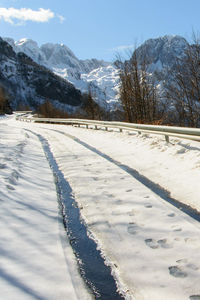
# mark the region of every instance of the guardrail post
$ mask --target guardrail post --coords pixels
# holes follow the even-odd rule
[[[197,141],[200,141],[200,128],[193,128],[185,127],[187,128],[168,126],[164,126],[141,124],[133,124],[117,122],[108,122],[102,121],[104,122],[98,121],[96,122],[92,120],[71,119],[67,120],[57,119],[56,120],[49,118],[40,118],[32,117],[30,118],[16,115],[16,120],[23,121],[23,122],[44,123],[66,124],[70,124],[76,127],[81,127],[83,126],[89,128],[94,128],[95,130],[100,129],[104,129],[105,131],[109,131],[109,128],[117,128],[121,132],[125,130],[129,131],[133,131],[138,133],[140,136],[143,132],[147,134],[157,134],[165,136],[165,142],[169,143],[170,136]]]
[[[167,135],[165,135],[165,139],[168,144],[169,142],[169,136]]]

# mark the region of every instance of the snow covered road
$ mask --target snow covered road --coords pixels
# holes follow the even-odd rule
[[[111,132],[96,131],[68,126],[23,123],[10,119],[1,123],[7,130],[6,137],[11,131],[10,126],[17,131],[29,130],[38,134],[48,141],[51,151],[60,170],[72,188],[74,197],[78,204],[82,216],[87,224],[90,234],[97,242],[106,261],[111,267],[119,288],[128,299],[169,300],[191,300],[200,299],[200,228],[199,223],[162,199],[161,195],[149,188],[124,169],[124,165],[135,170],[169,190],[174,198],[194,207],[200,211],[199,189],[200,170],[200,147],[198,143],[173,140],[173,144],[167,144],[158,137],[130,135]],[[26,179],[26,184],[19,179],[16,185],[11,182],[16,182],[15,175],[5,177],[3,172],[8,169],[9,163],[0,161],[7,166],[1,168],[1,178],[12,178],[5,185],[3,197],[3,209],[6,204],[5,195],[11,197],[15,192],[15,198],[20,200],[29,198],[28,209],[22,211],[28,213],[28,218],[35,212],[38,199],[45,199],[45,208],[51,211],[52,216],[58,215],[55,198],[55,191],[52,182],[52,174],[45,161],[38,138],[28,133],[38,146],[34,147],[30,144],[26,151],[31,154],[32,149],[37,149],[37,157],[30,155],[23,156],[17,164],[18,168],[25,163],[32,167],[32,176]],[[21,222],[21,205],[11,207],[12,201],[6,207],[6,213],[14,223],[12,208],[18,217]],[[69,269],[66,263],[61,268],[59,280],[63,289],[63,279],[70,283]],[[10,274],[19,280],[22,272],[17,272],[16,262],[17,256],[13,249],[16,258],[9,262],[12,267]],[[46,297],[34,299],[65,299],[65,297],[52,297],[48,293]],[[69,250],[65,258],[68,262],[74,258]],[[33,265],[29,270],[37,269],[37,262],[31,260]],[[59,237],[55,234],[47,237],[56,241]],[[55,255],[61,254],[62,250],[54,247]],[[11,145],[11,151],[18,149],[17,145]],[[13,174],[14,165],[11,165],[9,173]],[[47,227],[41,222],[41,232]],[[75,287],[78,284],[83,287],[76,277]],[[26,173],[17,170],[18,174],[23,174],[22,180]],[[34,241],[40,232],[34,232]],[[26,277],[20,280],[26,286]],[[33,179],[38,188],[31,186]],[[51,280],[56,283],[58,278],[54,276]],[[25,291],[25,296],[18,299],[29,299]],[[48,255],[44,252],[44,261],[48,259]],[[71,295],[69,299],[76,299],[77,295]],[[1,220],[1,226],[5,226],[5,220]],[[31,291],[38,290],[31,285]],[[39,179],[38,174],[46,174]],[[27,197],[33,190],[38,192],[34,193]],[[70,293],[74,291],[69,284]],[[6,257],[1,255],[3,263]],[[12,235],[8,230],[6,236]],[[30,139],[26,132],[26,140]],[[8,153],[4,152],[4,160]],[[27,246],[31,244],[27,238]],[[89,296],[85,290],[85,298]],[[14,140],[18,139],[15,132]],[[52,187],[49,191],[49,181]],[[14,139],[11,133],[10,140]],[[68,292],[64,288],[63,293]],[[29,259],[30,253],[26,254]],[[41,210],[41,200],[39,206]],[[1,253],[6,253],[5,249]]]
[[[75,299],[91,299],[79,277],[78,272],[76,268],[75,259],[70,246],[66,240],[62,219],[59,214],[56,190],[52,173],[43,151],[41,144],[36,136],[25,131],[19,127],[10,125],[9,122],[1,120],[0,123],[1,132],[0,137],[0,180],[1,184],[0,195],[0,205],[1,209],[0,220],[0,298],[3,300],[27,300],[31,299],[44,300]]]

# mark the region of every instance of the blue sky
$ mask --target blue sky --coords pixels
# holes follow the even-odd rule
[[[133,48],[135,44],[139,45],[146,40],[150,38],[154,38],[168,34],[177,34],[189,39],[193,30],[196,32],[200,31],[200,0],[42,0],[0,0],[0,36],[5,37],[11,37],[18,40],[25,37],[35,40],[40,45],[47,42],[66,44],[74,53],[79,59],[95,58],[113,61],[117,52],[121,51],[125,53],[125,49]]]

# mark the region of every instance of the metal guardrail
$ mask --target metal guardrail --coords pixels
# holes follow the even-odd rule
[[[15,114],[24,114],[31,113],[33,112],[29,110],[25,111],[27,110],[23,111],[25,110],[21,111],[14,111]]]
[[[139,134],[143,133],[154,134],[164,135],[167,142],[169,142],[169,136],[175,137],[197,141],[200,141],[200,129],[196,128],[180,127],[167,126],[139,124],[122,122],[108,121],[85,120],[83,119],[71,119],[49,118],[39,118],[31,117],[17,116],[16,119],[22,121],[40,123],[63,124],[67,125],[86,126],[87,129],[91,127],[95,129],[99,129],[103,128],[106,130],[113,128],[117,128],[121,133],[123,130],[130,131],[135,131],[139,133]]]

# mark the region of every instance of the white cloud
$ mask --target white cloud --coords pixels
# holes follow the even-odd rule
[[[59,19],[61,24],[65,21],[65,17],[64,17],[61,15],[57,15],[57,16]]]
[[[47,9],[39,8],[39,10],[33,10],[29,8],[25,8],[17,9],[10,7],[12,8],[4,8],[0,7],[0,20],[2,19],[6,22],[10,23],[11,24],[15,24],[16,20],[20,22],[32,21],[35,22],[43,22],[41,23],[47,22],[51,19],[55,17],[55,15],[51,10]]]
[[[121,52],[122,51],[133,50],[135,47],[135,45],[123,45],[116,47],[111,50],[113,51],[117,51]]]

